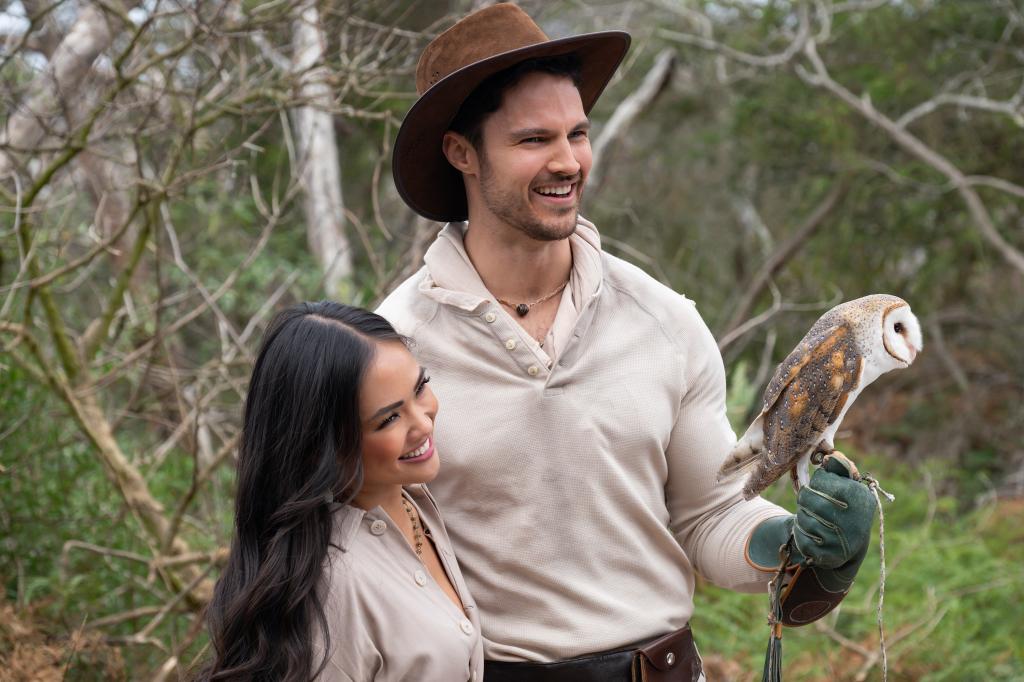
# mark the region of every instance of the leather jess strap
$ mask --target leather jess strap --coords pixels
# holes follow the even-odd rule
[[[697,682],[701,676],[702,668],[690,628],[686,627],[641,645],[550,663],[486,661],[484,679],[488,682]]]

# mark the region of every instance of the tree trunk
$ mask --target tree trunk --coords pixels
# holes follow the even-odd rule
[[[90,4],[81,13],[73,26],[54,51],[47,68],[42,71],[28,89],[29,95],[11,115],[4,130],[0,132],[0,148],[8,144],[19,150],[32,150],[41,142],[50,126],[48,121],[62,110],[65,97],[75,98],[79,86],[88,73],[93,62],[111,43],[113,34],[101,6]],[[0,151],[0,178],[8,177],[19,165],[9,152]]]
[[[351,251],[344,229],[344,211],[338,151],[330,107],[332,99],[331,90],[325,79],[325,68],[322,64],[325,44],[318,11],[313,0],[306,0],[299,5],[299,16],[293,27],[294,69],[299,79],[299,94],[302,104],[292,109],[291,116],[296,143],[297,164],[304,195],[303,207],[305,214],[309,247],[320,265],[324,278],[324,288],[329,297],[346,298],[346,287],[352,273]]]

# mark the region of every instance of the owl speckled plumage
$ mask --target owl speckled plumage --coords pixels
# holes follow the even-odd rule
[[[719,473],[719,479],[754,468],[743,489],[744,499],[751,499],[788,471],[793,475],[798,488],[809,481],[808,466],[813,453],[831,454],[834,450],[833,439],[846,412],[860,392],[881,374],[909,366],[923,347],[920,325],[907,303],[896,296],[875,294],[837,305],[820,317],[794,351],[779,365],[764,394],[762,411],[729,453]]]

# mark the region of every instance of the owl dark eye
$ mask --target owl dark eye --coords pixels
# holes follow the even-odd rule
[[[894,324],[894,331],[899,334],[902,334],[904,330],[904,327],[902,323],[898,322]]]

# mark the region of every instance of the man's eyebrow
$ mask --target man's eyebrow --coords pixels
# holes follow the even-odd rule
[[[383,407],[365,421],[372,421],[376,419],[376,418],[401,407],[405,402],[400,400],[387,406]]]
[[[523,138],[549,136],[552,132],[551,130],[542,128],[523,128],[525,129],[520,129],[510,132],[509,136],[516,139]]]
[[[509,133],[509,137],[517,139],[536,137],[545,137],[554,134],[551,129],[539,128],[526,128],[514,130]],[[590,129],[591,125],[589,119],[584,119],[575,125],[572,130],[573,132]]]

